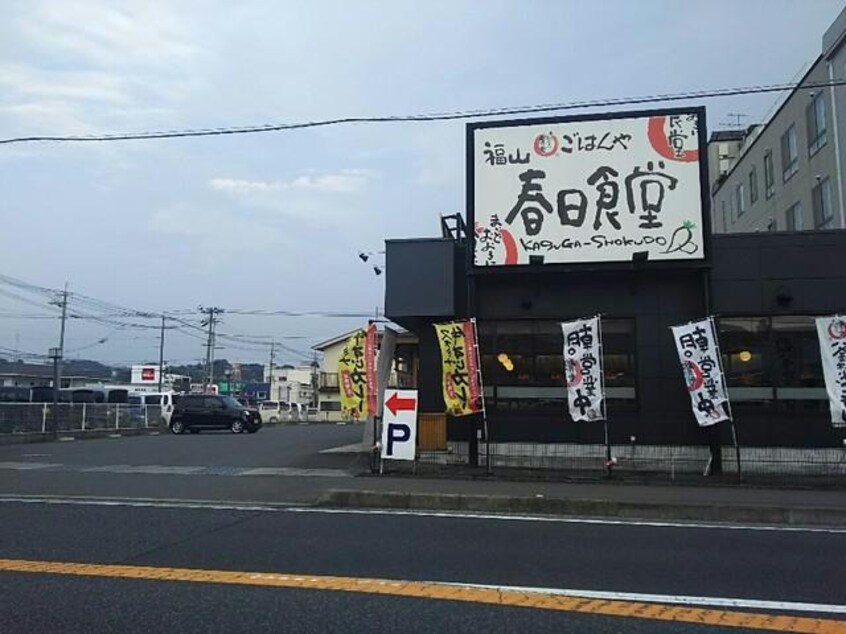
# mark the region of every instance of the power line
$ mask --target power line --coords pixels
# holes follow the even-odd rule
[[[39,142],[99,142],[217,136],[276,132],[299,129],[363,123],[430,122],[460,120],[509,115],[534,114],[594,107],[603,107],[679,101],[693,99],[703,99],[789,91],[800,86],[795,83],[785,83],[652,95],[634,97],[591,100],[524,106],[410,115],[344,117],[293,123],[270,124],[162,131],[149,131],[134,133],[117,133],[97,135],[41,135],[0,139],[0,144]],[[802,84],[802,88],[819,88],[846,85],[846,81],[837,81]]]

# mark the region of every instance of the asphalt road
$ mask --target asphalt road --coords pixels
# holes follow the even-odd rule
[[[492,585],[825,604],[843,604],[843,557],[846,533],[602,524],[506,519],[320,511],[314,509],[236,510],[7,502],[0,503],[0,621],[4,634],[39,632],[238,632],[243,631],[340,632],[377,631],[428,632],[476,630],[499,632],[688,632],[757,631],[718,625],[750,608],[709,608],[700,624],[610,615],[608,601],[597,602],[598,615],[568,610],[490,605],[478,600],[442,600],[415,593],[414,581]],[[228,571],[267,575],[294,575],[304,587],[273,587],[259,578],[258,586],[245,586],[227,579]],[[19,561],[95,564],[97,575],[65,565],[63,573],[9,571]],[[389,596],[354,586],[362,578],[403,582]],[[212,571],[197,579],[174,581],[171,576],[183,569]],[[145,578],[120,578],[120,566],[142,566]],[[805,618],[844,619],[844,614],[802,613]],[[342,578],[331,591],[320,585],[326,575]],[[751,610],[758,613],[791,613],[786,609]]]
[[[238,632],[242,631],[353,632],[527,631],[538,632],[685,632],[760,631],[746,627],[750,612],[767,615],[755,623],[777,631],[846,631],[846,609],[831,609],[843,603],[843,558],[846,530],[792,530],[623,523],[558,518],[478,517],[444,514],[337,511],[305,507],[321,489],[352,486],[363,465],[355,456],[320,451],[360,441],[361,426],[312,425],[264,429],[254,436],[214,433],[176,437],[168,435],[0,446],[0,632]],[[518,490],[525,494],[550,484],[456,481],[436,484],[485,491]],[[367,488],[425,487],[433,481],[365,477]],[[667,487],[663,490],[625,489],[626,495],[684,496],[683,490]],[[786,613],[806,620],[771,620]],[[763,495],[768,493],[739,490],[738,495]],[[191,500],[216,501],[215,508]],[[283,502],[291,506],[246,503]]]
[[[156,498],[204,500],[218,499],[292,503],[310,502],[325,488],[338,488],[366,466],[366,456],[350,454],[322,454],[320,451],[361,442],[363,425],[319,425],[267,427],[254,434],[232,434],[226,431],[174,436],[166,432],[159,435],[0,445],[0,494]]]

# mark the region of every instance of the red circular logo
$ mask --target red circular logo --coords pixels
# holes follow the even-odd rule
[[[581,365],[578,360],[572,359],[567,359],[566,364],[566,371],[567,387],[574,387],[580,385],[582,382],[583,375]]]
[[[552,133],[553,132],[538,134],[534,141],[533,148],[536,154],[543,157],[550,157],[557,153],[559,146],[559,139]]]
[[[648,138],[653,149],[664,158],[675,161],[686,162],[694,162],[699,160],[699,153],[698,149],[692,149],[684,150],[678,153],[671,147],[670,141],[665,130],[665,125],[667,117],[661,116],[650,117],[648,124]]]
[[[840,318],[832,320],[828,327],[828,332],[829,336],[833,339],[842,339],[846,338],[846,321]]]
[[[699,366],[692,361],[684,361],[684,376],[688,391],[692,392],[701,388],[704,383],[704,376]]]

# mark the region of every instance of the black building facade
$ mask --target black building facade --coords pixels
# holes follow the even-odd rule
[[[601,314],[610,434],[612,444],[701,445],[705,440],[694,419],[669,327],[712,314],[717,317],[719,338],[739,441],[744,447],[843,447],[843,430],[831,427],[813,318],[844,311],[846,232],[824,232],[717,235],[709,238],[709,260],[694,266],[669,268],[650,262],[624,264],[611,269],[586,265],[563,267],[526,266],[505,270],[487,270],[471,266],[465,239],[439,238],[386,241],[386,316],[419,336],[420,344],[418,385],[421,412],[443,412],[439,351],[432,324],[467,317],[477,318],[489,433],[492,442],[602,443],[602,425],[574,422],[569,418],[563,381],[561,321]],[[449,439],[466,439],[474,421],[458,418],[448,423]],[[509,368],[500,361],[503,354],[510,358]]]

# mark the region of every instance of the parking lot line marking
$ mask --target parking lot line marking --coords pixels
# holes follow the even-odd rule
[[[453,601],[630,618],[807,634],[846,634],[846,621],[812,617],[720,610],[681,605],[570,596],[535,591],[526,588],[488,587],[431,582],[328,576],[297,576],[281,573],[213,570],[9,559],[0,559],[0,571],[22,573],[134,579],[139,580],[204,583],[335,591]]]

